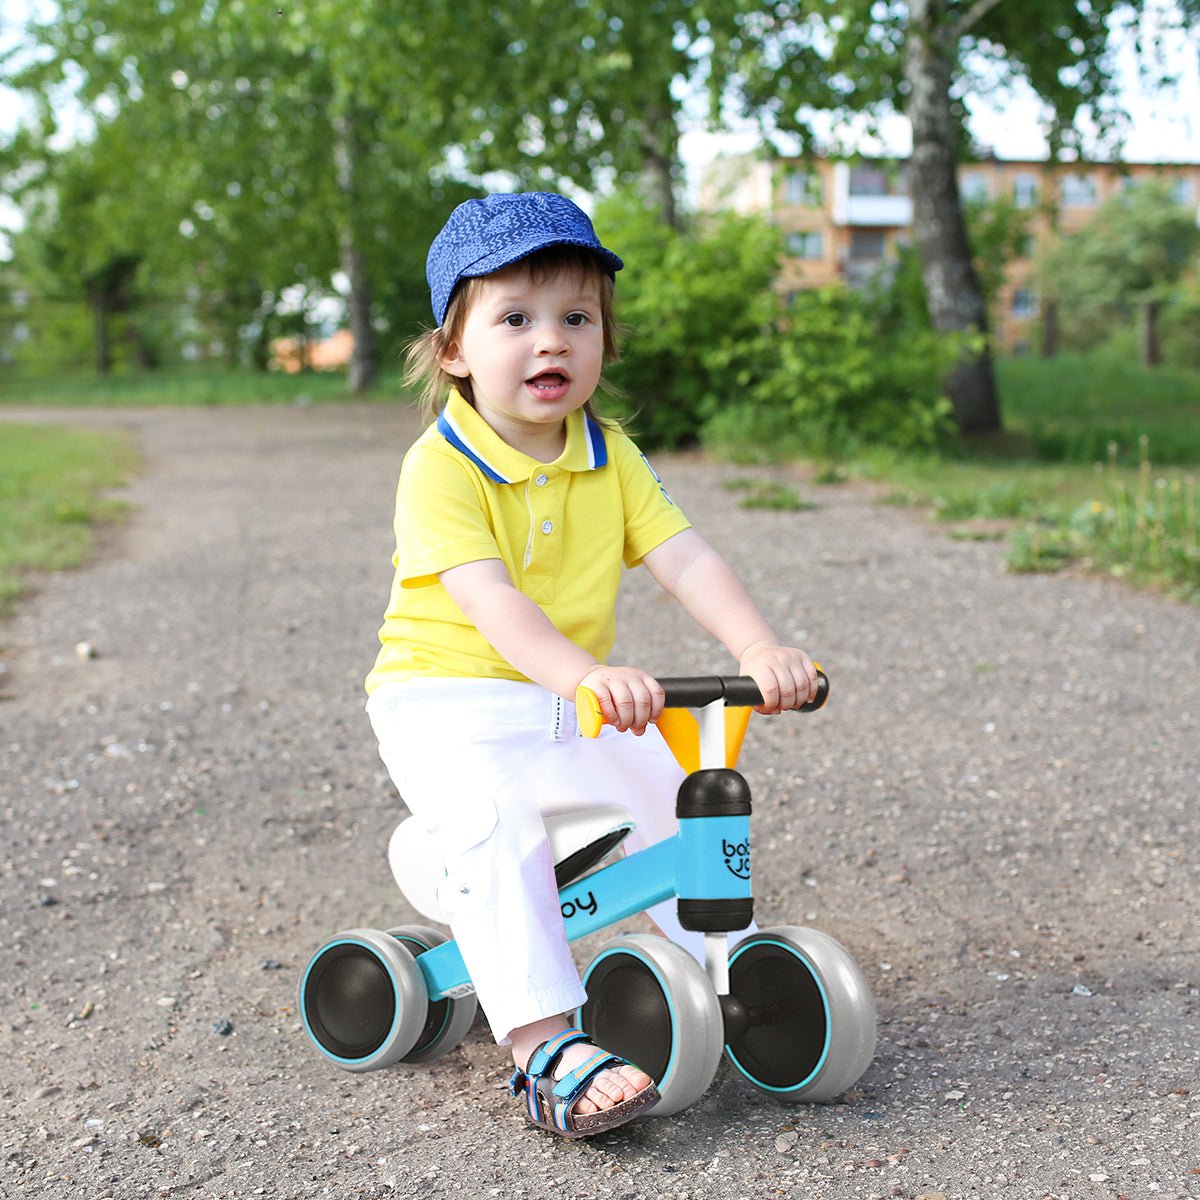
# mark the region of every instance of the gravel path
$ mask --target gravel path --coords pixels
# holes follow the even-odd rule
[[[781,630],[812,650],[830,673],[835,697],[821,715],[755,722],[742,761],[755,792],[758,911],[763,922],[811,924],[840,938],[860,961],[879,1002],[879,1054],[859,1085],[834,1105],[785,1108],[753,1092],[725,1070],[696,1107],[592,1142],[565,1143],[528,1131],[503,1089],[507,1062],[478,1023],[461,1048],[434,1065],[352,1077],[325,1066],[297,1029],[294,982],[313,948],[338,928],[413,920],[390,880],[382,851],[401,808],[377,760],[360,693],[389,580],[391,489],[413,420],[393,407],[203,411],[5,413],[4,417],[128,428],[143,448],[145,471],[127,490],[134,514],[92,567],[53,577],[0,632],[0,811],[3,815],[0,1195],[15,1197],[512,1197],[1098,1197],[1200,1197],[1200,883],[1196,807],[1200,784],[1200,612],[1098,580],[1006,575],[999,544],[953,541],[912,514],[875,505],[863,489],[800,487],[819,507],[807,513],[746,512],[721,482],[753,473],[684,456],[658,460],[676,499],[743,572]],[[666,674],[729,668],[714,646],[635,574],[624,597],[620,654]]]

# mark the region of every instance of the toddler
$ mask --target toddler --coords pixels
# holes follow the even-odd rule
[[[600,243],[586,214],[561,194],[494,194],[456,207],[429,250],[427,268],[436,327],[409,348],[410,382],[420,382],[430,423],[402,460],[395,512],[395,574],[374,667],[367,679],[368,711],[388,772],[446,868],[438,895],[491,1028],[516,1064],[512,1087],[534,1124],[573,1138],[599,1133],[646,1111],[659,1097],[644,1071],[590,1043],[565,1017],[586,999],[566,938],[543,815],[618,801],[638,823],[627,840],[634,851],[675,833],[674,801],[682,773],[653,724],[663,706],[663,691],[648,671],[607,662],[615,637],[615,606],[622,569],[640,565],[723,645],[762,691],[765,713],[800,707],[816,692],[816,670],[805,652],[781,645],[729,564],[695,531],[630,438],[593,408],[603,364],[616,356],[613,283],[623,261]],[[580,683],[597,694],[607,726],[595,741],[579,737],[572,700]],[[671,901],[649,913],[665,935],[684,941]]]

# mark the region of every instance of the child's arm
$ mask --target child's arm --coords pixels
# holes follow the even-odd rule
[[[459,565],[438,575],[451,598],[488,641],[517,671],[562,697],[573,700],[577,686],[584,682],[598,697],[605,720],[619,730],[640,734],[661,712],[665,693],[652,676],[636,668],[604,666],[559,632],[539,606],[515,588],[501,559],[487,559]]]
[[[740,671],[754,678],[764,696],[764,705],[757,711],[771,713],[800,707],[818,692],[816,666],[803,650],[782,646],[731,565],[696,532],[690,528],[668,539],[644,556],[643,562],[653,577],[703,627],[724,644],[738,661]]]

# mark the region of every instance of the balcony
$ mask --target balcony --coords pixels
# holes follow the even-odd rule
[[[841,226],[902,228],[912,224],[912,201],[907,195],[847,195],[838,198],[834,205],[833,218]]]

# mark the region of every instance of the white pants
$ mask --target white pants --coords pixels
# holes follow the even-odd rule
[[[440,679],[381,685],[366,705],[383,760],[404,801],[441,853],[447,874],[438,894],[496,1040],[506,1045],[511,1030],[576,1008],[586,997],[566,939],[543,816],[598,805],[618,804],[630,812],[637,826],[624,842],[630,854],[676,833],[675,798],[684,774],[654,726],[642,738],[605,728],[595,741],[578,735],[574,706],[534,684],[492,680]],[[661,930],[703,961],[703,936],[680,928],[673,898],[647,911]]]

